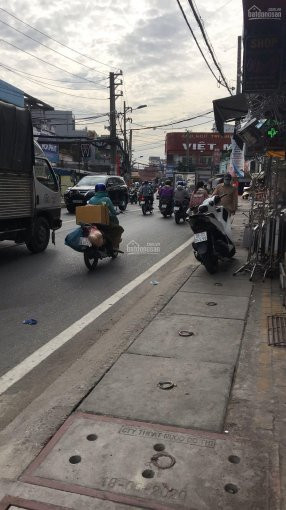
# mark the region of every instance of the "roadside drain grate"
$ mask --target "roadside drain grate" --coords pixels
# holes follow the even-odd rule
[[[286,347],[286,315],[273,315],[268,317],[268,345]]]

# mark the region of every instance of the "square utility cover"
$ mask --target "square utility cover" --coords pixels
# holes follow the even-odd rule
[[[279,510],[271,484],[277,489],[278,478],[273,460],[276,461],[276,452],[269,450],[266,445],[232,438],[226,435],[204,433],[197,431],[146,423],[78,413],[69,418],[22,477],[22,481],[120,503],[156,510],[178,509],[185,510],[204,510],[208,509],[225,510]]]

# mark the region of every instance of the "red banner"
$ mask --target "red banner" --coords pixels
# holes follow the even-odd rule
[[[188,147],[190,155],[202,153],[207,156],[213,156],[214,151],[218,151],[227,150],[231,144],[231,134],[226,134],[223,136],[217,133],[196,133],[198,132],[182,133],[179,132],[175,133],[167,133],[166,138],[166,153],[169,154],[186,155]]]

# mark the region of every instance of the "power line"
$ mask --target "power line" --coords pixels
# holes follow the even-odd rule
[[[3,8],[0,7],[0,11],[1,10],[18,21],[19,21],[30,28],[44,36],[52,40],[58,44],[83,57],[94,61],[109,68],[119,69],[117,67],[104,63],[90,56],[88,56],[58,41],[52,37],[41,31],[24,21],[17,17],[7,10]]]
[[[196,116],[169,123],[165,124],[149,126],[141,128],[136,128],[131,131],[139,131],[147,129],[152,129],[169,126],[171,125],[177,124],[191,120],[193,120],[200,117],[203,117],[211,113],[213,113],[213,111],[212,110],[205,113],[197,115]]]
[[[217,61],[212,48],[207,37],[206,33],[202,24],[201,19],[196,10],[193,3],[193,0],[188,0],[189,4],[200,29],[206,44],[212,57],[214,63],[221,76],[224,85],[227,89],[232,96],[232,92],[228,84],[220,66]]]
[[[86,99],[91,100],[91,99],[98,100],[106,100],[110,98],[106,97],[108,98],[104,98],[90,97],[77,95],[66,92],[64,92],[58,88],[54,88],[52,87],[32,79],[33,78],[21,77],[24,79],[28,81],[42,86],[43,87],[55,92],[59,92],[62,94],[78,98],[82,99]],[[18,74],[17,71],[12,71],[13,73]]]
[[[177,2],[181,11],[182,14],[188,27],[191,32],[193,38],[207,66],[214,77],[219,84],[220,82],[220,80],[216,76],[209,64],[201,48],[193,31],[189,23],[185,13],[181,5],[180,0],[177,0]]]
[[[6,65],[2,63],[0,63],[0,67],[2,67],[11,72],[15,72],[18,74],[22,74],[33,77],[45,82],[47,81],[50,82],[50,81],[60,83],[73,83],[71,84],[85,83],[83,80],[78,82],[70,80],[56,80],[45,77],[42,77],[38,75],[31,74],[21,70],[18,70],[12,67]],[[79,90],[101,90],[107,88],[107,87],[102,86],[101,88],[83,89],[76,89]],[[103,78],[93,83],[99,83],[108,79],[109,78]],[[60,87],[62,88],[66,88],[70,90],[73,90],[67,87]]]
[[[80,78],[91,83],[95,83],[94,81],[84,77],[81,77],[56,65],[44,60],[39,57],[20,48],[12,43],[9,42],[3,39],[0,39],[0,41],[5,43],[15,48],[24,53],[29,55],[45,64],[46,65],[47,64],[55,68],[65,72],[77,78]]]
[[[92,71],[94,71],[100,74],[107,75],[101,71],[95,69],[83,63],[81,63],[70,57],[69,57],[58,51],[37,40],[25,33],[12,26],[6,22],[0,19],[0,23],[1,23],[7,26],[18,33],[19,33],[24,36],[37,43],[51,51],[71,61],[88,69]]]

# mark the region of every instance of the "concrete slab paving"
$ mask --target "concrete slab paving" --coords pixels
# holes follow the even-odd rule
[[[180,291],[173,297],[163,310],[161,314],[168,315],[173,314],[220,318],[238,319],[245,320],[249,304],[249,298],[245,297],[227,296],[208,294],[202,294],[193,292],[182,292]]]
[[[78,413],[69,419],[57,433],[22,477],[23,481],[61,490],[129,504],[143,508],[159,510],[173,509],[190,510],[255,510],[277,510],[269,481],[273,478],[272,467],[272,457],[276,456],[276,452],[266,445],[237,439],[226,436],[176,428]]]
[[[232,366],[226,364],[210,363],[192,363],[178,359],[124,354],[82,403],[80,407],[81,411],[147,421],[219,432],[222,431],[225,413],[230,390],[233,372]],[[160,383],[169,382],[175,385],[170,389],[160,389]]]
[[[234,278],[233,273],[245,264],[246,260],[246,254],[244,253],[243,257],[238,259],[222,262],[219,263],[219,268],[217,274],[211,275],[208,273],[203,265],[199,264],[192,276],[199,277],[204,277],[211,280],[215,280],[217,278],[228,279],[231,281],[235,279],[241,279],[245,281],[249,280],[249,272],[239,272]]]
[[[181,316],[171,315],[167,317],[160,314],[152,322],[136,339],[127,352],[137,354],[166,357],[178,358],[182,358],[187,361],[198,362],[209,362],[235,364],[237,358],[244,327],[244,321],[229,319],[216,319],[204,317]],[[179,331],[183,334],[193,333],[191,336],[180,336]]]
[[[209,280],[208,278],[204,279],[205,278],[190,277],[180,290],[180,291],[185,292],[194,292],[206,294],[221,295],[234,295],[240,297],[250,297],[252,290],[253,285],[250,282],[239,279],[227,280],[227,279],[223,282],[219,281],[220,279],[219,277],[217,281]]]
[[[0,497],[0,510],[10,510],[14,509],[21,510],[137,510],[138,506],[132,506],[123,504],[109,500],[105,500],[73,492],[67,492],[41,485],[27,483],[19,481],[11,482],[1,480]]]

